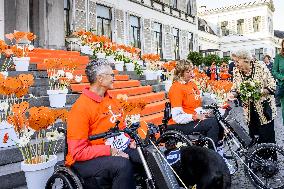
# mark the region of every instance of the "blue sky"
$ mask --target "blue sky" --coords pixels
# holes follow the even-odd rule
[[[274,29],[276,30],[280,30],[284,31],[284,21],[283,23],[284,17],[284,0],[273,0],[275,8],[274,17]],[[254,0],[197,0],[197,6],[206,5],[208,9],[209,8],[213,8],[230,5],[243,3],[247,2],[256,1]]]

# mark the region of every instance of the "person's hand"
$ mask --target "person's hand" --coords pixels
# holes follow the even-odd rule
[[[123,157],[129,159],[129,155],[125,153],[114,148],[111,148],[111,156],[118,156]]]
[[[205,115],[203,114],[196,114],[194,115],[193,116],[193,120],[204,120],[205,119]]]
[[[131,140],[130,145],[129,143],[129,148],[136,149],[136,144],[135,140]]]

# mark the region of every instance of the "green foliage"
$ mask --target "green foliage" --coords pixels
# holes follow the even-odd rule
[[[137,75],[142,75],[143,73],[143,71],[141,65],[138,64],[137,61],[134,61],[134,65],[135,65],[134,69]]]
[[[225,62],[226,63],[228,64],[230,59],[229,57],[225,57],[221,58],[221,63]]]
[[[213,61],[214,63],[215,61],[216,65],[220,65],[221,61],[221,59],[218,55],[212,54],[208,55],[207,56],[203,58],[203,63],[207,66],[211,66],[212,64]]]
[[[197,65],[201,65],[203,62],[203,57],[201,53],[197,52],[190,51],[188,55],[187,59],[192,61],[193,64],[199,66]]]

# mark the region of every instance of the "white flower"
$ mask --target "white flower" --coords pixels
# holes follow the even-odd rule
[[[30,141],[29,137],[28,139],[24,134],[24,136],[19,138],[18,143],[19,147],[25,147]]]
[[[73,78],[73,74],[70,72],[66,72],[65,74],[67,79],[70,80],[74,79]]]
[[[251,95],[251,92],[248,92],[247,95],[247,97],[251,97],[252,93]]]
[[[35,132],[36,131],[30,128],[26,128],[23,133],[25,134],[23,135],[29,139],[31,139],[31,137]]]
[[[59,79],[60,76],[57,74],[53,74],[50,78],[50,79],[55,81]]]
[[[255,87],[255,83],[251,81],[250,84],[252,87]]]
[[[0,111],[4,111],[7,112],[9,108],[9,104],[7,102],[4,102],[0,103]]]
[[[65,73],[64,70],[58,70],[57,75],[60,77],[64,77]]]
[[[30,51],[34,50],[34,46],[33,45],[29,45],[28,48],[29,52]]]
[[[185,143],[179,142],[176,144],[176,148],[180,148],[184,146],[187,146]]]
[[[134,123],[140,122],[140,114],[138,114],[130,116],[133,118],[131,120],[133,124]]]
[[[63,134],[61,134],[56,130],[52,132],[47,132],[46,135],[47,140],[50,141],[55,141],[59,139],[62,135]]]
[[[79,83],[80,82],[82,81],[82,75],[78,76],[77,74],[75,77],[75,81]]]

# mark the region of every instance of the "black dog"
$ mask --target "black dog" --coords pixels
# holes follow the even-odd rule
[[[187,187],[196,185],[197,189],[229,189],[231,186],[231,176],[228,168],[225,162],[221,156],[216,152],[212,150],[203,147],[193,146],[186,147],[182,147],[180,150],[180,161],[176,162],[172,165],[173,167]]]

